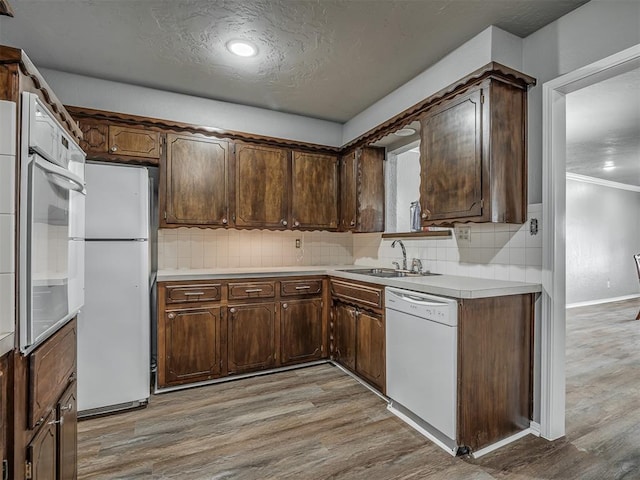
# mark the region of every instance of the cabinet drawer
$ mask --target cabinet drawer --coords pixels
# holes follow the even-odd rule
[[[228,296],[229,300],[256,298],[271,298],[275,296],[275,287],[273,282],[244,282],[242,283],[229,283],[228,287],[229,291]]]
[[[310,279],[308,280],[295,280],[281,281],[281,286],[280,290],[281,296],[294,296],[318,294],[322,292],[322,279]]]
[[[359,304],[373,307],[378,309],[383,308],[383,289],[358,283],[347,282],[332,280],[331,285],[332,296],[340,298],[348,302],[354,302]]]
[[[76,358],[76,319],[72,321],[34,351],[29,357],[29,395],[28,418],[29,428],[34,428],[52,409],[68,385],[75,378]]]
[[[167,286],[165,301],[168,304],[195,302],[202,302],[219,301],[221,298],[221,284],[198,284],[194,285],[181,285]]]

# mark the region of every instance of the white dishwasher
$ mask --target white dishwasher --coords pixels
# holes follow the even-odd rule
[[[391,400],[388,409],[455,456],[457,452],[456,436],[457,322],[457,304],[456,300],[391,287],[387,287],[385,296],[386,310],[386,370],[387,394]]]

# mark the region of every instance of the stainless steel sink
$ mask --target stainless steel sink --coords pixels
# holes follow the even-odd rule
[[[436,273],[426,272],[418,273],[405,270],[400,270],[380,268],[372,268],[370,269],[346,269],[341,271],[348,273],[352,273],[377,277],[389,278],[408,277],[413,277],[430,276],[441,275]]]

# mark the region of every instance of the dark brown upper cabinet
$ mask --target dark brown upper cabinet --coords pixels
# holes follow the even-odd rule
[[[331,155],[293,151],[292,160],[291,199],[291,229],[302,229],[337,230],[338,226],[338,158]]]
[[[160,131],[145,128],[116,125],[112,125],[104,122],[83,118],[79,123],[83,134],[83,138],[80,143],[81,148],[86,152],[89,159],[112,161],[124,163],[137,163],[157,165],[162,152],[162,144],[165,136]]]
[[[161,227],[173,227],[187,225],[216,226],[226,226],[230,224],[229,211],[229,181],[230,147],[228,142],[206,136],[191,134],[167,134],[167,154],[161,165],[160,205],[163,213],[160,223]]]
[[[385,153],[383,148],[366,147],[357,149],[342,157],[340,167],[340,203],[341,207],[340,226],[341,231],[364,232],[384,232],[384,165]]]
[[[235,227],[246,227],[280,229],[286,229],[288,225],[288,215],[289,153],[287,149],[249,144],[236,143],[235,160]]]
[[[479,222],[522,223],[526,220],[527,180],[526,145],[526,89],[495,79],[487,79],[454,95],[427,111],[421,121],[421,179],[420,196],[423,225],[450,225],[456,222]]]

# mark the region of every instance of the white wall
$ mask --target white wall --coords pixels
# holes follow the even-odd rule
[[[542,85],[546,82],[640,43],[640,0],[593,0],[525,38],[523,46],[523,71],[537,78],[537,85],[529,91],[528,118],[529,203],[536,203],[542,201]]]
[[[43,68],[39,70],[58,97],[64,104],[171,120],[210,127],[214,127],[330,146],[340,146],[342,139],[342,124],[264,109],[208,99],[72,74]]]
[[[381,99],[351,119],[344,125],[343,136],[343,143],[345,144],[397,114],[452,84],[474,71],[493,61],[518,69],[522,66],[522,39],[497,28],[492,25],[480,33],[416,77]]]
[[[630,191],[568,178],[566,188],[566,304],[572,304],[640,294],[640,288],[633,255],[640,252],[640,188],[636,191]]]

